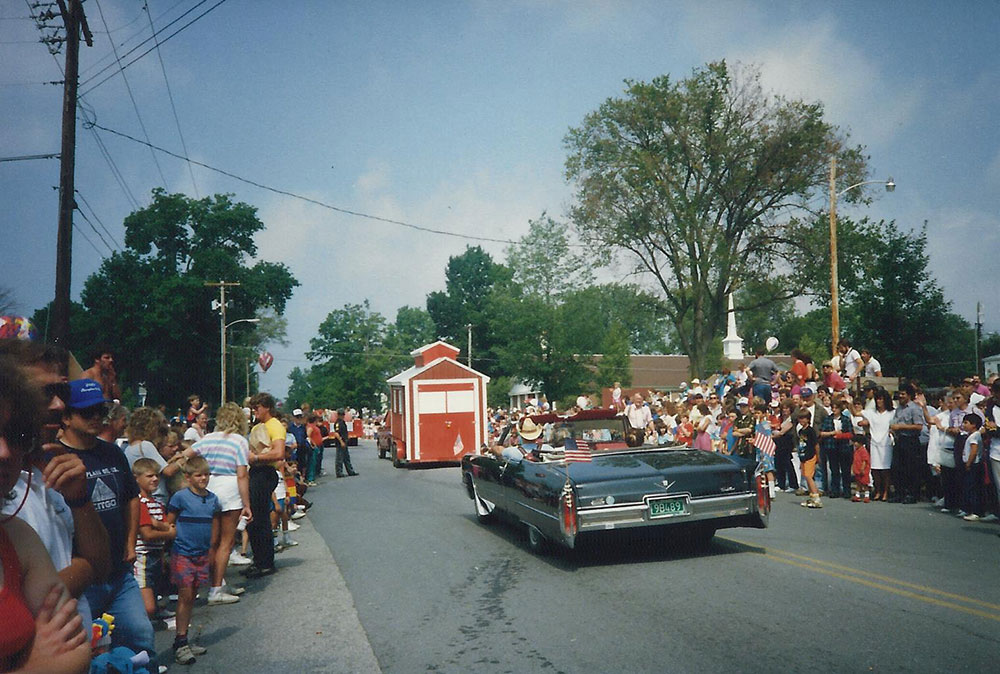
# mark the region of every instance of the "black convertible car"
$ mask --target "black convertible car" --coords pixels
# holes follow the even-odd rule
[[[531,419],[544,427],[544,442],[538,451],[521,460],[504,458],[484,449],[482,454],[467,454],[462,459],[462,478],[480,521],[487,521],[499,515],[526,525],[530,547],[537,550],[552,542],[572,549],[583,541],[621,530],[640,530],[631,533],[660,533],[684,541],[707,543],[719,528],[740,527],[766,528],[768,524],[770,497],[755,463],[733,456],[683,447],[628,446],[630,428],[625,418],[604,410],[592,410],[569,417],[538,415]],[[567,461],[566,451],[581,456],[585,461]]]

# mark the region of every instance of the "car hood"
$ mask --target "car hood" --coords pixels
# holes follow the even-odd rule
[[[591,462],[573,463],[567,466],[569,476],[575,487],[582,507],[610,496],[618,503],[641,501],[647,495],[690,494],[693,498],[749,491],[754,468],[752,463],[741,459],[699,450],[675,450],[647,451],[630,453],[595,454]]]

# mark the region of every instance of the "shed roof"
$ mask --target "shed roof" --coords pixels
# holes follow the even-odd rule
[[[486,382],[490,381],[490,377],[471,368],[451,358],[444,357],[440,357],[429,363],[422,366],[412,366],[387,380],[387,382],[390,386],[397,385],[401,386],[418,375],[428,371],[443,362],[449,362],[477,377],[481,377]]]

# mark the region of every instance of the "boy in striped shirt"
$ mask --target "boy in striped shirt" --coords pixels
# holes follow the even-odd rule
[[[133,565],[133,573],[142,594],[145,610],[152,621],[156,612],[156,590],[161,584],[163,577],[163,550],[165,541],[174,539],[176,532],[175,527],[165,522],[164,506],[152,496],[160,481],[160,466],[155,460],[148,458],[139,458],[132,466],[132,471],[139,488],[139,526],[136,544],[136,559]]]

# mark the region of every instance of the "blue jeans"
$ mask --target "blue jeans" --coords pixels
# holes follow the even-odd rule
[[[773,394],[771,385],[768,383],[755,382],[752,389],[753,393],[753,397],[760,397],[765,403],[770,404]]]
[[[825,453],[826,455],[826,450],[821,449],[819,459],[816,464],[814,475],[814,481],[818,490],[825,491],[824,487],[826,483],[826,473],[824,464],[826,460]]]
[[[99,618],[104,612],[114,616],[114,628],[111,635],[113,646],[125,646],[137,653],[145,649],[151,660],[151,671],[156,671],[156,653],[154,639],[154,630],[146,612],[141,592],[130,568],[112,573],[105,583],[91,585],[84,593],[90,605],[93,618]]]

